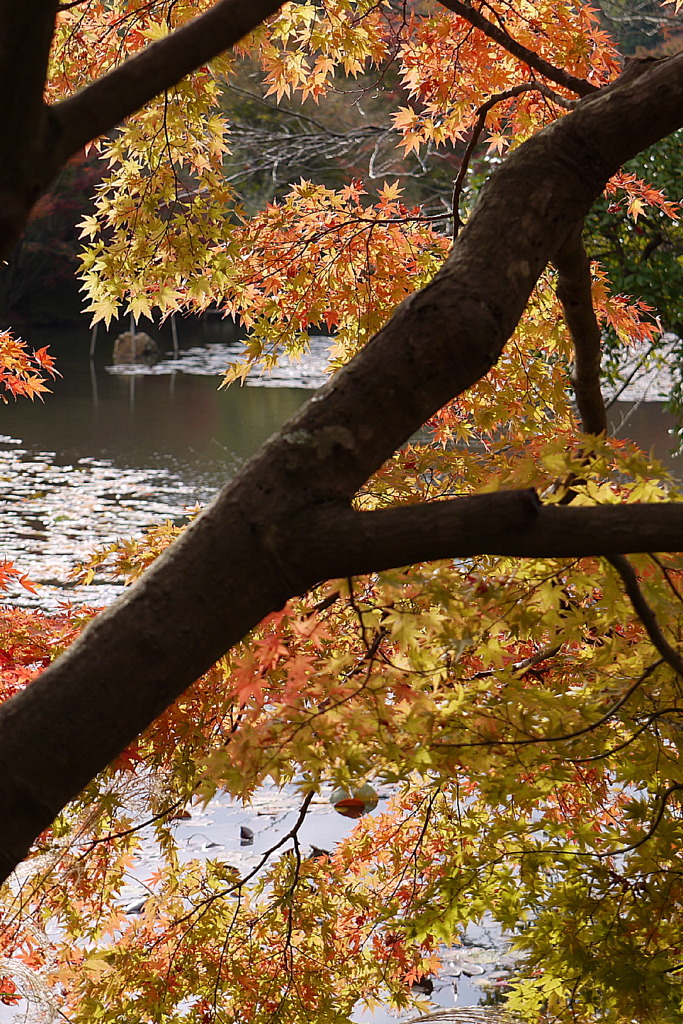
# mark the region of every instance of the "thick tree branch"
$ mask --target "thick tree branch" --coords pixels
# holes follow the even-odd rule
[[[283,0],[220,0],[211,9],[129,59],[117,68],[51,108],[51,116],[58,130],[55,158],[61,164],[91,140],[110,130],[150,100],[175,84],[188,74],[232,46],[279,9]]]
[[[4,98],[0,110],[0,259],[7,258],[23,230],[33,205],[67,161],[90,141],[119,125],[124,118],[244,37],[281,6],[283,0],[219,0],[212,8],[131,58],[104,77],[96,80],[74,95],[50,107],[42,101],[48,60],[59,3],[55,0],[0,0],[0,95]]]
[[[21,95],[22,102],[12,105],[5,100],[0,108],[0,117],[3,124],[13,126],[17,135],[23,136],[27,122],[35,118],[37,109],[41,106],[57,7],[57,0],[22,0],[21,4],[13,0],[0,0],[0,88],[3,96]]]
[[[470,3],[459,0],[440,0],[441,4],[460,16],[500,45],[508,52],[544,77],[582,97],[587,96],[596,91],[596,86],[546,61],[533,51],[518,42],[504,29],[492,23],[477,9]]]
[[[442,558],[461,558],[483,554],[546,558],[551,557],[616,556],[654,551],[683,551],[683,503],[669,503],[580,506],[542,505],[533,489],[484,494],[368,512],[336,507],[322,508],[301,516],[282,536],[279,545],[288,574],[296,587],[297,559],[289,559],[287,550],[299,551],[306,544],[311,561],[320,569],[322,578],[356,575]],[[307,581],[302,578],[298,588],[303,589]]]
[[[580,221],[552,260],[558,271],[557,294],[562,306],[566,323],[569,330],[575,353],[572,382],[584,433],[598,435],[607,432],[607,417],[600,385],[601,345],[601,333],[592,303],[590,263],[584,248],[581,236],[582,224]]]
[[[96,619],[71,648],[20,694],[0,706],[0,874],[6,875],[27,852],[32,841],[72,797],[188,686],[261,619],[302,588],[320,581],[333,559],[328,551],[320,565],[310,555],[310,535],[301,543],[287,542],[295,523],[318,507],[348,505],[359,487],[435,410],[480,379],[499,358],[523,311],[540,274],[624,160],[683,125],[683,54],[652,66],[635,81],[614,85],[577,105],[576,109],[514,151],[482,189],[479,202],[442,269],[424,289],[408,298],[371,342],[259,451],[184,534],[120,600]]]
[[[581,239],[581,223],[575,229],[552,260],[559,271],[557,291],[574,346],[575,358],[572,381],[584,432],[597,435],[607,431],[607,416],[600,385],[601,337],[592,302],[590,264]],[[660,542],[664,537],[655,537],[647,526],[637,548],[612,547],[607,539],[602,552],[621,578],[634,609],[653,645],[665,661],[683,678],[683,660],[677,650],[668,643],[641,588],[634,568],[624,555],[626,551],[676,550],[683,540],[683,525],[675,516],[667,521],[674,528],[670,538],[660,548]],[[619,511],[624,512],[633,507],[647,509],[645,505],[635,506],[623,506]],[[673,511],[676,505],[667,507]]]

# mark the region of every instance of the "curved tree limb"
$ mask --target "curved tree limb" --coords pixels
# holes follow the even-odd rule
[[[219,0],[213,7],[162,39],[156,41],[109,73],[61,102],[48,107],[43,98],[49,54],[59,5],[56,0],[0,0],[0,159],[0,259],[8,257],[25,226],[32,206],[69,159],[94,138],[116,127],[126,117],[186,75],[233,45],[279,9],[283,0]]]
[[[288,576],[295,587],[300,568],[297,558],[289,559],[285,544],[297,551],[307,544],[309,557],[319,570],[321,579],[363,574],[443,558],[464,558],[483,554],[535,558],[571,558],[606,555],[616,559],[624,553],[646,553],[653,550],[683,551],[683,503],[641,503],[589,506],[542,505],[534,490],[496,492],[367,512],[336,506],[323,506],[303,515],[286,527],[279,547]],[[307,581],[302,577],[297,589],[304,590]]]
[[[470,3],[463,0],[440,0],[441,4],[460,16],[497,43],[514,56],[547,79],[569,90],[579,96],[584,97],[596,92],[597,87],[587,81],[549,63],[533,51],[517,41],[503,28],[494,24]]]
[[[515,150],[483,188],[477,206],[442,269],[428,285],[401,304],[390,321],[346,368],[321,389],[244,467],[197,520],[128,592],[94,621],[71,648],[26,689],[0,707],[0,875],[6,875],[26,853],[32,841],[74,795],[206,669],[265,616],[303,588],[319,581],[324,568],[310,557],[310,535],[301,540],[295,525],[318,508],[348,505],[359,487],[438,408],[481,378],[499,358],[522,313],[539,275],[625,159],[683,125],[683,57],[683,53],[648,68],[638,79],[614,85],[579,103],[575,110]]]
[[[607,431],[607,416],[600,385],[601,334],[592,303],[590,264],[581,239],[581,223],[577,225],[565,243],[558,251],[553,260],[559,274],[557,291],[574,346],[575,358],[572,381],[584,432],[597,435]],[[654,647],[675,672],[683,678],[683,657],[666,639],[654,613],[641,588],[635,570],[622,551],[616,553],[606,545],[602,552],[621,578],[634,609]],[[658,549],[659,543],[650,535],[643,535],[641,551]],[[679,543],[674,538],[682,526],[675,526],[673,544]],[[664,549],[674,550],[665,544]]]

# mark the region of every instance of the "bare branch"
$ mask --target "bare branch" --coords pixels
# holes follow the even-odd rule
[[[248,148],[243,167],[230,175],[227,180],[232,181],[251,178],[256,174],[267,172],[275,183],[279,183],[278,168],[282,168],[281,180],[288,182],[295,179],[298,168],[305,168],[314,160],[347,165],[359,159],[368,148],[390,137],[393,130],[370,125],[362,125],[343,132],[333,131],[322,126],[316,130],[291,131],[281,127],[277,129],[264,128],[252,123],[236,121],[230,125],[230,142]]]
[[[511,54],[544,77],[582,97],[587,96],[597,91],[595,86],[583,79],[577,77],[563,69],[558,68],[546,61],[533,51],[518,42],[503,28],[495,25],[469,3],[462,0],[439,0],[443,5],[466,20],[500,45]]]
[[[552,260],[558,271],[557,295],[561,303],[575,352],[572,382],[584,433],[598,435],[607,432],[607,417],[600,384],[601,348],[601,334],[592,303],[590,263],[581,239],[582,224],[579,223]]]

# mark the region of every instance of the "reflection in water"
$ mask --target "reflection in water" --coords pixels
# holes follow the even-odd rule
[[[86,330],[79,356],[71,349],[57,358],[62,378],[55,381],[43,404],[19,401],[3,408],[0,424],[0,475],[4,482],[0,524],[0,557],[12,560],[33,580],[41,584],[37,598],[20,588],[9,596],[18,603],[49,608],[65,598],[96,604],[108,603],[121,589],[104,581],[79,589],[62,589],[69,570],[95,547],[139,532],[156,522],[181,515],[186,508],[205,503],[231,477],[248,456],[290,416],[310,394],[310,365],[297,387],[234,387],[219,392],[226,346],[213,346],[189,357],[187,369],[182,358],[153,371],[113,373],[104,365],[87,359],[89,340]],[[46,339],[27,336],[29,343],[38,348]]]
[[[156,522],[182,514],[187,506],[209,495],[195,493],[173,474],[160,470],[148,469],[144,471],[118,468],[107,461],[84,457],[73,464],[58,463],[54,453],[28,450],[17,440],[3,435],[0,439],[0,475],[3,481],[2,514],[0,518],[0,549],[2,558],[9,558],[40,587],[36,596],[17,588],[9,594],[17,604],[53,608],[62,600],[99,605],[107,603],[120,593],[121,587],[102,580],[87,587],[64,586],[70,569],[96,547],[110,542],[117,537],[127,537]]]
[[[84,455],[107,458],[119,466],[140,469],[151,466],[179,473],[186,482],[217,489],[272,431],[294,413],[309,392],[300,388],[278,388],[234,387],[219,392],[220,376],[181,373],[113,375],[87,364],[66,370],[43,403],[16,402],[2,411],[2,431],[20,439],[28,446],[56,452],[59,458],[70,462]]]
[[[2,408],[0,423],[0,474],[4,483],[0,534],[0,558],[10,559],[34,580],[43,584],[36,599],[23,590],[10,596],[19,603],[52,607],[66,595],[77,601],[106,604],[120,589],[104,583],[66,592],[60,588],[71,567],[94,547],[131,535],[199,503],[203,505],[272,432],[285,422],[323,379],[327,339],[314,340],[311,354],[300,363],[288,364],[266,378],[255,377],[248,386],[217,390],[227,362],[240,357],[241,344],[229,335],[217,343],[199,346],[184,323],[180,341],[190,348],[151,367],[112,367],[105,362],[112,348],[101,338],[96,362],[88,359],[90,337],[87,329],[65,335],[26,330],[25,339],[35,348],[49,343],[62,374],[43,403],[22,400]],[[618,402],[611,409],[615,429],[626,410],[630,419],[618,435],[635,437],[647,451],[651,450],[682,478],[682,458],[670,459],[672,419],[663,413],[661,403],[646,402],[634,410],[631,403]]]
[[[179,516],[186,507],[205,502],[264,440],[296,410],[320,377],[321,346],[301,367],[288,367],[267,386],[217,390],[221,368],[236,352],[231,344],[199,349],[141,372],[129,366],[110,373],[103,363],[88,361],[89,336],[86,329],[79,340],[80,356],[63,355],[58,364],[63,375],[43,404],[22,401],[4,408],[0,425],[0,476],[4,485],[0,525],[0,557],[14,559],[21,569],[42,585],[37,599],[20,590],[16,601],[52,609],[65,598],[97,605],[110,602],[121,588],[102,581],[86,588],[64,589],[63,583],[71,566],[95,547],[138,532],[165,518]],[[282,802],[267,791],[268,806],[248,810],[220,798],[177,826],[182,856],[200,856],[217,845],[230,852],[231,862],[252,856],[290,828],[298,806],[296,796],[288,793]],[[484,923],[468,931],[460,948],[445,951],[445,970],[432,992],[432,1007],[477,1004],[483,995],[477,981],[480,976],[494,987],[512,962],[498,931]],[[629,434],[664,459],[670,446],[670,423],[657,403],[641,405],[626,427]],[[314,822],[307,820],[303,840],[331,848],[350,821],[327,814]],[[238,846],[239,827],[244,821],[256,832],[256,843],[246,855]],[[27,341],[36,348],[51,341],[53,354],[60,340],[27,332]],[[139,870],[156,864],[156,852],[148,842]],[[393,1020],[385,1010],[358,1017],[379,1024]],[[132,907],[141,887],[132,882],[128,893]],[[615,426],[619,423],[620,406],[614,406]],[[681,478],[681,460],[672,464]]]

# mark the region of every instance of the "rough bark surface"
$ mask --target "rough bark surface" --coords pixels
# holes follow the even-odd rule
[[[623,161],[683,124],[683,54],[648,68],[638,79],[592,94],[568,115],[518,149],[493,176],[446,263],[430,284],[407,300],[361,354],[318,393],[250,461],[204,513],[125,596],[95,620],[76,644],[22,693],[0,707],[0,876],[6,876],[27,852],[33,840],[75,794],[233,643],[286,599],[328,576],[407,563],[415,558],[478,552],[577,554],[582,532],[589,552],[608,542],[612,514],[618,551],[642,550],[642,506],[599,510],[606,517],[598,524],[595,509],[542,509],[532,492],[487,497],[485,520],[480,506],[455,501],[389,513],[352,513],[349,502],[361,484],[438,408],[482,377],[498,359],[523,310],[536,280]],[[651,545],[683,550],[679,508],[671,507],[651,520]],[[375,545],[391,514],[390,546]],[[419,551],[412,535],[436,533]],[[603,533],[600,544],[587,543],[592,528]]]

